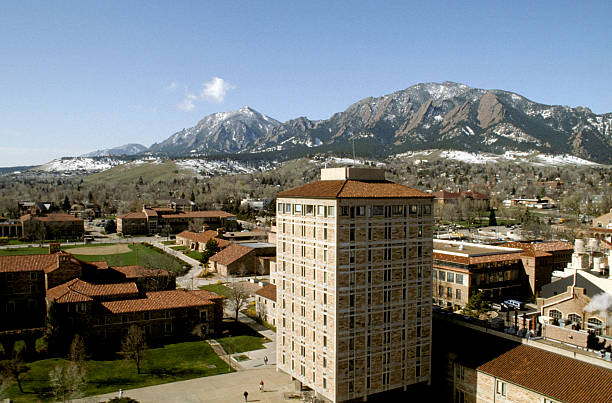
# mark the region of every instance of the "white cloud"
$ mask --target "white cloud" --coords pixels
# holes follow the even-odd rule
[[[223,79],[219,77],[213,77],[210,81],[203,83],[203,88],[199,98],[208,99],[218,103],[223,102],[226,94],[229,90],[236,87]]]
[[[172,81],[166,88],[166,90],[173,91],[177,89],[178,85],[179,84],[175,81]]]
[[[195,95],[191,94],[187,94],[185,98],[182,103],[181,103],[176,107],[180,110],[189,112],[195,109],[195,105],[194,100],[198,98]]]

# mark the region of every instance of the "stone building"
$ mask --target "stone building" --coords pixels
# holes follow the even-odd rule
[[[431,329],[432,195],[385,180],[383,169],[333,168],[321,170],[321,180],[279,193],[277,197],[277,259],[272,281],[276,286],[277,365],[279,369],[333,402],[361,399],[379,393],[406,387],[430,380]]]
[[[256,310],[257,314],[266,322],[272,325],[272,326],[276,326],[276,286],[273,284],[267,284],[255,292],[255,296]]]
[[[22,226],[22,235],[24,238],[37,240],[52,239],[78,239],[83,237],[84,233],[84,220],[66,213],[50,213],[37,215],[27,214],[20,217],[20,221]]]
[[[558,241],[552,242],[540,242],[536,243],[526,242],[511,242],[503,244],[500,246],[522,249],[521,259],[523,266],[523,273],[528,284],[531,298],[538,297],[543,285],[550,283],[552,279],[552,273],[557,270],[562,270],[571,262],[571,258],[574,247],[570,243]]]
[[[237,225],[236,216],[227,212],[218,210],[202,211],[187,211],[177,210],[167,207],[160,207],[150,208],[144,205],[141,212],[131,212],[118,217],[117,220],[117,232],[127,235],[158,234],[176,234],[186,230],[191,226],[196,226],[214,228],[234,229]]]
[[[483,292],[488,299],[495,300],[502,300],[506,297],[513,297],[526,294],[522,272],[521,257],[522,249],[501,247],[464,242],[440,240],[434,240],[433,285],[433,300],[435,304],[457,310],[465,306],[472,295]]]

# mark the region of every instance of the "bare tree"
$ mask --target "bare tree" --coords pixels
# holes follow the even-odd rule
[[[85,383],[85,372],[84,368],[71,361],[61,364],[59,364],[53,367],[49,373],[50,383],[54,394],[57,399],[65,402],[77,396],[81,388]]]
[[[14,352],[11,358],[7,360],[2,361],[0,375],[2,379],[3,383],[17,383],[19,389],[21,393],[24,393],[23,388],[21,382],[21,376],[29,370],[29,366],[27,366],[23,360],[20,352]]]
[[[140,328],[132,324],[128,330],[128,332],[122,343],[121,349],[121,353],[124,357],[125,360],[133,362],[136,366],[138,375],[141,373],[141,365],[146,360],[146,356],[148,351],[148,347],[146,343],[144,331]]]
[[[83,382],[86,371],[86,362],[87,358],[86,347],[83,338],[78,334],[76,334],[71,344],[68,359],[77,367],[78,371],[82,376]]]
[[[230,289],[228,293],[228,300],[231,307],[235,313],[235,321],[238,322],[238,315],[240,311],[246,304],[249,297],[249,294],[244,284],[234,282],[230,285]]]
[[[195,219],[191,221],[190,220],[188,227],[188,231],[197,232],[202,232],[205,223],[204,219]]]

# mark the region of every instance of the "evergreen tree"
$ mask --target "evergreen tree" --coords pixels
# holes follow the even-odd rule
[[[495,211],[492,207],[490,210],[489,221],[489,226],[497,226],[496,215],[495,216]]]

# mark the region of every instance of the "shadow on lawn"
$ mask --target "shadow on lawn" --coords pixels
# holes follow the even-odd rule
[[[241,336],[243,335],[248,336],[259,337],[264,338],[261,334],[254,330],[248,325],[241,322],[235,322],[232,318],[231,320],[225,319],[222,324],[222,334],[227,335],[225,334],[229,334],[232,336]]]

